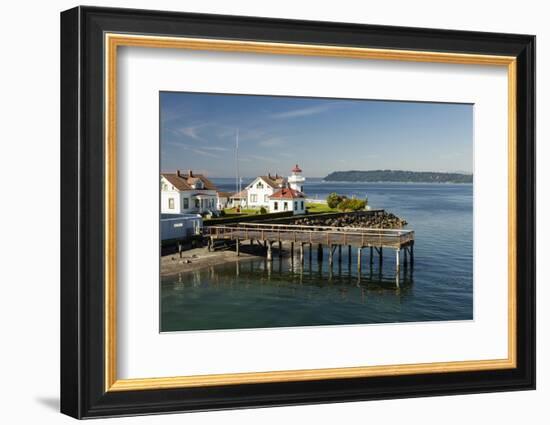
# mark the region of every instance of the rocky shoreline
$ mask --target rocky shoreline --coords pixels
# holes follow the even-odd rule
[[[360,228],[398,229],[400,229],[407,225],[406,220],[402,219],[391,213],[382,211],[369,215],[345,214],[335,217],[324,218],[322,217],[306,217],[295,220],[293,224],[297,225],[320,226],[345,227]]]

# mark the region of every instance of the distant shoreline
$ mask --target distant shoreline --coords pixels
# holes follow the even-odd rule
[[[333,183],[358,184],[363,184],[368,183],[377,184],[381,183],[390,184],[412,184],[435,185],[472,185],[474,182],[432,182],[410,181],[353,181],[337,180],[339,181],[331,180],[321,180],[318,182],[324,183],[328,183],[335,184]]]
[[[370,170],[366,171],[354,170],[348,171],[335,171],[323,178],[324,182],[340,182],[377,183],[434,183],[441,184],[445,183],[449,184],[469,184],[473,183],[473,174],[438,172],[423,172],[399,170]]]

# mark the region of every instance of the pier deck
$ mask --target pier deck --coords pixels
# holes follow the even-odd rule
[[[409,257],[411,267],[414,262],[414,231],[405,229],[387,229],[317,226],[250,223],[238,223],[228,225],[210,226],[204,229],[206,235],[209,239],[209,248],[214,248],[216,240],[226,240],[235,241],[237,255],[239,255],[239,248],[242,241],[258,242],[266,247],[268,260],[272,260],[272,244],[279,243],[279,253],[282,252],[282,243],[289,243],[291,248],[291,255],[293,255],[295,243],[299,250],[300,260],[303,261],[304,255],[304,246],[309,245],[310,257],[313,245],[318,245],[318,260],[323,261],[323,246],[328,247],[328,254],[329,265],[332,266],[334,254],[337,248],[339,254],[338,261],[342,260],[342,246],[348,246],[348,258],[351,263],[351,247],[357,248],[357,265],[359,272],[361,268],[361,253],[364,248],[370,248],[370,263],[373,263],[373,251],[377,252],[381,267],[383,259],[383,248],[395,249],[396,261],[396,271],[398,277],[400,266],[400,252],[404,250],[404,265],[407,265],[407,256]]]
[[[209,226],[207,235],[212,239],[251,240],[274,242],[284,242],[305,243],[329,245],[350,245],[356,247],[378,247],[400,249],[414,243],[414,231],[402,229],[379,229],[321,226],[287,225],[246,223],[240,223],[231,225]]]

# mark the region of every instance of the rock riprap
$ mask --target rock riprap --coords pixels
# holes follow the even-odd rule
[[[363,228],[396,229],[400,229],[407,225],[406,220],[400,218],[392,213],[384,212],[378,212],[370,215],[344,214],[334,217],[305,217],[295,220],[293,224],[297,225],[320,226],[342,227]]]

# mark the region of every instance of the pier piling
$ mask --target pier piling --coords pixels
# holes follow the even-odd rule
[[[396,249],[396,273],[399,274],[400,270],[400,248]]]
[[[240,255],[241,243],[250,241],[251,246],[256,240],[259,246],[265,247],[267,260],[273,261],[273,244],[278,243],[279,256],[283,255],[284,242],[289,244],[291,262],[294,256],[294,244],[299,243],[299,258],[303,265],[305,244],[309,244],[309,260],[311,265],[313,245],[317,245],[317,255],[319,266],[322,262],[324,254],[323,250],[326,246],[329,250],[327,261],[332,269],[337,248],[339,266],[342,261],[342,246],[348,245],[348,261],[351,269],[352,261],[352,247],[357,247],[357,268],[360,274],[362,266],[362,252],[364,248],[369,248],[369,256],[370,267],[372,272],[375,250],[379,257],[379,265],[378,272],[382,275],[383,255],[383,248],[390,248],[396,250],[396,271],[399,276],[402,259],[407,272],[409,267],[412,276],[412,268],[414,261],[414,231],[402,229],[376,229],[346,228],[330,226],[310,226],[279,224],[240,223],[231,225],[208,226],[206,235],[209,251],[216,249],[216,242],[222,242],[227,246],[235,243],[236,256]],[[177,248],[180,253],[183,248],[179,244]],[[404,256],[401,260],[401,252],[402,248]]]

